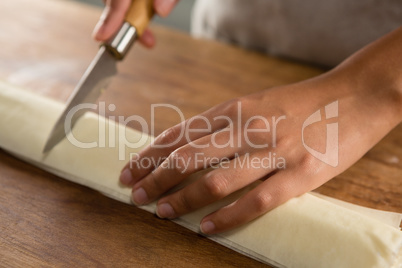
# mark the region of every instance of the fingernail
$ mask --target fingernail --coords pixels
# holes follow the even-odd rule
[[[156,213],[158,217],[163,218],[173,218],[175,217],[175,213],[171,205],[167,203],[163,203],[163,204],[158,205]]]
[[[202,233],[206,234],[210,233],[214,231],[215,227],[214,223],[211,221],[205,221],[207,222],[203,222],[200,227]]]
[[[140,189],[135,190],[133,194],[133,202],[137,205],[143,205],[148,202],[148,197],[144,189],[142,188],[138,188]]]
[[[130,170],[130,169],[127,168],[123,170],[120,176],[120,182],[125,185],[129,185],[133,180],[132,174]]]
[[[175,0],[156,0],[155,6],[159,15],[163,16],[167,16],[173,7],[174,3],[175,5]]]

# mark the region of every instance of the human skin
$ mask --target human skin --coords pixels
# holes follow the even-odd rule
[[[122,23],[124,19],[124,15],[130,6],[131,0],[104,0],[105,8],[93,32],[93,38],[98,41],[106,41],[118,30]],[[154,9],[157,15],[162,17],[166,17],[171,11],[174,7],[178,0],[154,0]],[[142,35],[139,40],[144,46],[150,48],[155,45],[155,39],[153,33],[147,28]]]
[[[233,203],[214,212],[202,219],[200,227],[203,233],[212,234],[226,231],[244,224],[271,210],[290,199],[316,188],[347,169],[360,158],[402,120],[402,27],[396,30],[357,52],[331,71],[311,79],[294,84],[264,90],[255,94],[228,101],[212,108],[198,116],[189,119],[165,131],[155,139],[153,143],[138,154],[138,159],[147,158],[157,160],[166,158],[162,165],[143,168],[137,165],[126,164],[119,181],[133,189],[133,202],[138,205],[145,205],[159,198],[169,190],[203,167],[192,162],[198,153],[208,159],[214,157],[231,159],[224,167],[211,169],[194,182],[174,193],[163,197],[158,201],[157,215],[162,218],[175,218],[212,203],[258,180],[263,182]],[[339,151],[328,151],[329,155],[338,158],[337,165],[331,166],[316,158],[308,152],[302,142],[303,123],[311,114],[337,101],[338,113],[337,117],[312,124],[304,130],[304,142],[319,152],[325,152],[326,123],[337,123],[339,130]],[[272,152],[286,160],[286,168],[270,167],[238,167],[234,158],[241,159],[247,156],[254,159],[262,159]],[[268,129],[264,119],[271,123],[273,118],[285,118],[278,123],[275,131],[270,127],[269,131],[245,133],[245,129]],[[188,136],[179,137],[182,130],[195,129],[207,129],[207,122],[211,123],[211,128],[203,132],[190,132]],[[174,164],[178,158],[191,165],[186,168]],[[124,9],[119,9],[118,13],[120,24],[124,15]],[[167,15],[176,1],[170,1],[171,5],[162,14]],[[242,123],[238,124],[238,108],[240,103],[241,107],[240,119]],[[219,116],[229,118],[232,123],[227,120],[215,120]],[[155,9],[159,12],[157,7],[163,0],[155,1]],[[247,125],[246,121],[253,118],[257,118]],[[155,43],[145,41],[147,46],[151,46]]]

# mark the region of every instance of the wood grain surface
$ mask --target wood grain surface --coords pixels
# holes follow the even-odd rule
[[[66,181],[29,165],[0,150],[0,267],[72,267],[110,267],[258,267],[264,265],[232,251],[169,221],[157,219],[154,215],[115,201],[87,188]],[[270,87],[299,81],[323,73],[320,69],[270,57],[211,41],[193,39],[188,35],[152,25],[158,40],[157,47],[149,51],[137,45],[119,66],[119,73],[100,100],[118,106],[114,112],[108,111],[107,115],[140,115],[150,122],[150,105],[154,103],[168,103],[178,106],[187,117],[193,116],[223,101]],[[90,37],[92,29],[101,13],[99,9],[70,1],[48,0],[15,0],[0,2],[0,79],[61,101],[65,101],[97,51],[98,45]],[[326,195],[369,207],[402,213],[402,125],[400,125],[352,167],[321,187],[317,191]],[[180,117],[171,111],[160,111],[155,118],[155,135],[180,121]]]

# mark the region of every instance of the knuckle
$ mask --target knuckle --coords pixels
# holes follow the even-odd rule
[[[305,149],[300,146],[297,139],[290,135],[282,135],[279,137],[273,138],[272,141],[272,147],[273,149],[286,155],[288,161],[291,162],[297,161],[297,159],[299,159],[300,152],[304,152]]]
[[[276,140],[276,147],[279,148],[287,150],[289,150],[289,148],[293,148],[294,139],[289,135],[284,135],[286,136],[277,137]]]
[[[149,175],[149,182],[151,185],[151,187],[154,191],[159,192],[163,191],[164,189],[163,185],[161,181],[158,176],[156,176],[154,172],[151,172]]]
[[[180,211],[181,213],[185,213],[191,211],[193,211],[195,208],[192,204],[188,197],[188,195],[186,195],[184,191],[179,191],[178,194],[178,203],[177,205],[181,207],[180,209],[176,209],[176,211]]]
[[[178,149],[177,149],[169,155],[168,160],[170,162],[171,166],[177,173],[181,173],[183,174],[187,172],[189,167],[190,162],[192,158],[192,154],[189,149],[180,148]]]
[[[299,162],[299,167],[302,173],[306,175],[312,175],[317,172],[317,167],[318,169],[317,163],[317,159],[312,155],[308,153],[305,153],[301,158]]]
[[[217,173],[213,174],[210,173],[206,175],[204,182],[204,187],[207,193],[211,196],[216,199],[219,199],[225,197],[229,192],[228,181],[225,175],[221,173]]]
[[[261,118],[255,118],[249,122],[248,127],[250,129],[267,129],[269,126],[267,121],[265,121]]]
[[[255,196],[254,201],[254,207],[257,213],[260,214],[267,212],[272,202],[272,195],[266,192],[261,192]]]
[[[154,143],[157,145],[164,146],[168,146],[166,147],[173,146],[179,142],[179,138],[181,133],[181,128],[179,127],[173,127],[166,130],[161,134],[158,136]]]
[[[270,131],[269,127],[269,123],[261,118],[251,120],[245,127],[247,128],[241,133],[244,135],[244,138],[249,145],[257,145],[267,147],[271,142],[270,138],[271,136],[268,132]]]
[[[239,98],[234,98],[236,99],[229,100],[229,101],[225,103],[225,107],[223,109],[224,113],[230,117],[231,117],[235,116],[238,112],[238,108],[240,103],[242,103],[242,100]]]

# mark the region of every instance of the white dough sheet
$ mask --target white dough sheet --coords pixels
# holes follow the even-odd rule
[[[207,237],[240,253],[277,267],[332,267],[337,268],[402,267],[402,234],[399,228],[400,214],[381,212],[352,205],[329,201],[308,193],[293,199],[253,221],[239,228],[222,234]],[[90,112],[81,117],[70,134],[78,141],[87,143],[94,142],[99,143],[93,148],[79,148],[66,139],[61,142],[46,155],[41,154],[45,143],[54,124],[65,106],[63,104],[4,83],[0,82],[0,147],[22,159],[63,178],[89,187],[99,191],[110,197],[125,203],[131,204],[131,190],[120,185],[118,180],[121,170],[128,161],[130,154],[137,152],[147,145],[152,139],[147,135],[121,125]],[[238,198],[247,188],[218,202],[175,220],[178,224],[199,233],[199,223],[204,216]],[[141,208],[154,214],[156,207],[154,203]],[[105,133],[106,143],[99,141],[100,132]],[[198,179],[196,174],[192,179]]]

